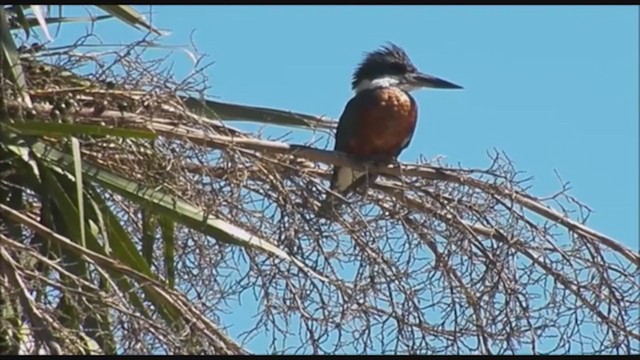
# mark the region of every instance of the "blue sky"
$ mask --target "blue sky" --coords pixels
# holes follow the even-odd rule
[[[574,186],[572,193],[595,209],[590,225],[636,248],[638,234],[638,7],[595,7],[450,6],[156,6],[154,10],[156,24],[173,32],[168,41],[185,44],[192,29],[199,50],[216,62],[209,72],[213,88],[210,94],[226,101],[267,106],[338,118],[351,94],[350,81],[351,73],[363,54],[390,40],[405,48],[416,65],[422,70],[463,85],[464,91],[421,91],[415,94],[420,104],[420,115],[414,143],[400,156],[403,161],[413,161],[421,154],[430,157],[444,154],[449,162],[471,167],[488,165],[487,151],[495,148],[506,151],[519,169],[535,176],[534,192],[543,195],[558,189],[554,169]]]
[[[337,118],[351,95],[350,84],[351,73],[363,54],[390,40],[403,47],[421,70],[465,86],[463,91],[424,90],[415,94],[420,106],[419,124],[412,144],[401,156],[402,161],[413,162],[421,154],[430,158],[442,154],[449,163],[472,167],[487,167],[490,163],[487,152],[495,148],[507,153],[519,169],[534,177],[532,192],[536,195],[548,195],[560,188],[554,170],[572,185],[572,194],[595,210],[588,225],[638,250],[638,52],[638,7],[618,6],[307,6],[155,6],[153,18],[155,25],[173,32],[164,42],[168,44],[187,44],[192,30],[199,51],[208,54],[215,64],[209,71],[212,88],[209,94],[225,101],[272,107]],[[129,29],[109,20],[96,26],[104,41],[123,42],[133,39]],[[175,57],[177,74],[189,71],[189,60],[178,52]],[[242,331],[241,324],[246,320],[229,315],[224,319],[238,323],[230,329],[232,335]],[[56,44],[77,34],[72,27],[64,27]],[[249,343],[252,350],[259,351],[267,345],[258,339]],[[273,128],[267,133],[275,135],[289,131],[284,128]],[[295,139],[304,142],[311,134],[300,133]]]

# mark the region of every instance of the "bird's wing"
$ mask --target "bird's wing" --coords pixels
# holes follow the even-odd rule
[[[360,112],[361,108],[361,96],[354,96],[346,105],[339,119],[335,137],[334,151],[339,151],[345,153],[349,153],[349,142],[358,136],[358,131],[361,126],[359,122],[362,115]],[[341,194],[346,194],[355,188],[360,186],[363,181],[363,175],[365,174],[347,167],[334,166],[334,168],[330,184],[331,190]],[[325,199],[321,203],[319,210],[319,214],[327,217],[329,212],[336,204],[339,198],[327,192]]]
[[[336,132],[336,137],[334,150],[348,153],[349,142],[358,136],[358,132],[361,127],[360,121],[363,114],[361,114],[362,106],[362,102],[365,98],[364,94],[360,94],[348,102],[340,118]],[[367,173],[348,168],[335,166],[331,182],[331,189],[338,192],[345,193],[352,188],[359,186],[360,178]]]
[[[349,100],[340,116],[336,132],[336,138],[334,148],[337,151],[346,151],[349,140],[354,138],[357,134],[359,115],[358,110],[361,97],[357,96]]]

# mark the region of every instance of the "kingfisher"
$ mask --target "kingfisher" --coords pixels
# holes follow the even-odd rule
[[[352,88],[355,94],[347,103],[339,120],[336,132],[334,150],[350,155],[364,162],[383,163],[395,162],[402,151],[408,147],[411,142],[417,122],[418,108],[416,101],[409,92],[422,88],[453,89],[462,89],[462,87],[440,78],[419,71],[402,48],[390,42],[378,49],[367,53],[354,72],[352,78]],[[330,184],[330,190],[344,197],[364,184],[371,184],[378,175],[336,166],[333,172]],[[338,197],[328,192],[320,207],[320,214],[326,216],[336,203]]]

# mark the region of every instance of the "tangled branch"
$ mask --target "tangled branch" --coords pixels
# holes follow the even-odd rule
[[[79,104],[68,117],[78,124],[98,124],[105,127],[151,130],[159,135],[155,141],[121,141],[110,137],[82,139],[82,158],[138,183],[151,186],[193,204],[209,214],[270,241],[322,276],[314,276],[294,264],[251,248],[231,246],[185,226],[176,226],[176,252],[171,264],[159,255],[153,267],[161,274],[169,265],[175,269],[177,292],[169,292],[159,283],[52,234],[48,234],[96,267],[118,271],[168,297],[200,326],[197,330],[227,352],[238,353],[241,349],[208,322],[226,311],[238,311],[237,298],[251,293],[255,297],[257,320],[239,337],[246,342],[259,335],[267,338],[272,353],[484,353],[573,353],[630,353],[637,351],[640,329],[636,316],[639,309],[638,253],[585,225],[590,209],[569,195],[566,188],[545,199],[532,195],[505,154],[494,153],[486,170],[468,169],[421,161],[414,164],[375,166],[306,144],[290,145],[285,142],[264,140],[261,135],[229,127],[222,118],[205,117],[184,104],[187,97],[203,99],[207,88],[204,73],[198,69],[182,83],[160,70],[162,60],[145,60],[139,43],[123,52],[77,57],[93,63],[94,72],[80,78],[102,83],[113,81],[117,86],[72,87],[67,80],[54,87],[32,73],[34,110],[39,117],[51,116],[58,98],[71,97]],[[317,204],[326,192],[331,165],[348,166],[382,174],[381,179],[363,194],[355,194],[332,222],[316,216]],[[133,343],[141,327],[171,346],[166,352],[181,352],[173,335],[149,322],[135,321],[135,312],[116,301],[118,294],[111,294],[102,303],[118,311],[123,352],[136,352],[145,342]],[[138,205],[102,189],[111,206],[142,249],[144,226]],[[23,279],[48,278],[19,267],[7,249],[2,251],[3,271],[14,287],[27,288]],[[26,246],[2,236],[3,245],[15,253],[30,251]],[[32,220],[23,220],[35,231],[48,231]],[[62,62],[68,70],[74,57],[70,51]],[[157,255],[165,251],[157,241],[151,252]],[[24,217],[2,204],[3,213]]]

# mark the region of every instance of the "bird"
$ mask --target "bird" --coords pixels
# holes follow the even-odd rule
[[[395,162],[402,151],[408,147],[412,140],[416,126],[418,115],[418,104],[409,92],[423,88],[448,89],[463,89],[463,87],[443,79],[419,71],[402,48],[394,43],[388,42],[375,50],[366,53],[362,61],[353,72],[351,85],[355,94],[347,103],[339,119],[335,136],[334,151],[341,152],[365,162],[382,163]],[[328,217],[330,212],[338,202],[339,198],[333,192],[344,197],[366,183],[372,184],[377,175],[355,170],[348,167],[334,166],[330,184],[330,190],[321,203],[318,211],[321,216]]]

